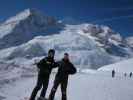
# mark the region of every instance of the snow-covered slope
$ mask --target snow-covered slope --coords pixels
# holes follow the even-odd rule
[[[68,25],[65,30],[60,32],[60,34],[56,34],[51,36],[39,36],[33,39],[26,43],[19,46],[6,49],[0,51],[0,59],[10,60],[12,59],[19,58],[23,57],[22,58],[32,59],[31,58],[43,56],[47,54],[48,49],[53,48],[56,50],[56,58],[59,59],[62,57],[64,52],[66,52],[70,53],[71,57],[71,60],[77,65],[81,65],[82,69],[85,65],[87,68],[91,68],[96,69],[104,65],[110,64],[119,60],[123,58],[119,57],[116,57],[112,56],[108,53],[107,53],[105,49],[99,46],[95,41],[94,37],[90,36],[85,36],[83,32],[81,30],[84,25],[76,25],[78,26],[72,25]]]
[[[116,63],[105,66],[98,69],[98,70],[107,71],[112,71],[113,69],[117,72],[122,72],[123,73],[127,72],[128,73],[133,72],[133,59],[130,59]]]
[[[95,37],[83,32],[82,29],[85,28],[86,24],[82,24],[84,25],[67,25],[63,31],[62,31],[58,34],[56,34],[48,36],[38,36],[24,44],[15,47],[7,48],[9,49],[4,49],[0,51],[0,59],[9,60],[15,59],[18,58],[25,58],[32,59],[30,58],[45,56],[48,50],[48,49],[52,48],[56,49],[56,54],[58,59],[62,57],[64,52],[69,52],[71,56],[72,61],[77,65],[86,66],[89,68],[97,69],[98,68],[104,65],[110,64],[120,60],[124,59],[125,55],[131,55],[132,53],[130,50],[130,48],[123,48],[118,46],[118,44],[109,43],[112,44],[113,44],[114,48],[110,45],[98,42],[99,37]],[[124,57],[119,56],[115,56],[113,55],[114,51],[116,54],[118,53],[122,55]],[[107,46],[111,49],[108,50],[113,50],[113,53],[108,51],[107,50],[106,46]]]
[[[133,89],[132,85],[133,83],[133,79],[122,77],[111,78],[111,76],[106,76],[94,74],[90,75],[86,74],[77,74],[71,77],[70,78],[68,86],[68,92],[67,90],[69,100],[132,100],[133,98]],[[21,78],[9,85],[9,84],[2,87],[4,88],[0,89],[0,94],[4,99],[1,100],[24,100],[24,98],[29,98],[30,95],[36,83],[36,77],[32,77],[28,78]],[[54,79],[54,75],[51,76],[51,80],[49,83],[49,87],[47,93],[47,98],[53,84]],[[61,98],[60,87],[56,94],[55,99],[56,100]]]
[[[126,42],[128,46],[130,46],[133,50],[133,37],[128,37],[127,39],[126,37]]]

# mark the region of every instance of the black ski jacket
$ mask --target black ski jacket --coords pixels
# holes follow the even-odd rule
[[[71,75],[76,73],[77,71],[73,64],[69,61],[65,61],[63,58],[62,60],[58,62],[58,67],[59,65],[58,71],[56,76],[59,77],[65,77],[66,75],[66,77],[71,74]]]
[[[39,61],[41,62],[37,63],[37,67],[39,68],[39,75],[50,75],[53,68],[56,68],[58,66],[58,62],[57,64],[53,58],[46,57],[41,60]]]

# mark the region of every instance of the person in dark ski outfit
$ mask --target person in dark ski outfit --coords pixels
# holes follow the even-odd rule
[[[124,73],[125,78],[127,75],[127,73]]]
[[[112,70],[112,78],[116,77],[115,76],[115,70]]]
[[[130,76],[131,79],[133,73],[131,71],[129,76]]]
[[[37,83],[35,87],[32,92],[30,99],[31,100],[35,100],[37,94],[40,89],[42,88],[41,95],[40,93],[40,98],[37,99],[39,100],[43,100],[45,97],[46,91],[48,87],[49,79],[49,77],[53,68],[57,67],[57,65],[55,61],[54,62],[54,58],[55,50],[51,49],[48,51],[48,56],[42,59],[42,61],[41,59],[39,63],[37,63],[37,66],[39,70],[38,75]]]
[[[71,74],[71,75],[76,73],[76,69],[73,64],[69,61],[69,56],[67,52],[66,54],[65,52],[64,57],[61,61],[58,62],[58,67],[59,65],[58,71],[56,75],[53,87],[49,96],[49,100],[54,100],[54,97],[57,89],[59,85],[61,85],[62,99],[63,100],[67,100],[67,90],[68,78],[70,74]]]

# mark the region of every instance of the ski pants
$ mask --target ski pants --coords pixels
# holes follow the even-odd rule
[[[45,98],[46,92],[48,87],[49,79],[49,75],[45,75],[47,76],[43,75],[44,76],[39,75],[38,76],[37,83],[35,87],[32,92],[30,99],[31,100],[35,100],[37,94],[40,89],[42,89],[41,93],[40,96],[41,97]],[[43,87],[44,88],[42,88],[42,87]]]
[[[68,76],[63,78],[59,77],[56,77],[54,83],[53,87],[49,96],[49,100],[54,100],[55,94],[59,85],[61,85],[61,86],[62,100],[67,100],[67,90],[68,80]]]

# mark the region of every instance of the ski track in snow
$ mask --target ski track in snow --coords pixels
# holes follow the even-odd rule
[[[79,74],[79,73],[75,75],[70,77],[68,89],[68,100],[133,100],[133,79],[117,76],[115,79],[111,78],[111,76],[107,76],[99,74]],[[15,82],[9,85],[9,84],[4,86],[0,91],[0,93],[1,95],[7,97],[4,99],[3,97],[3,100],[23,100],[24,97],[29,97],[36,83],[36,77],[32,77],[28,78],[21,78]],[[49,85],[47,96],[48,96],[49,93],[53,84],[54,75],[51,75],[51,79]],[[60,89],[59,87],[58,90],[56,94],[56,99],[60,99],[61,96]]]

